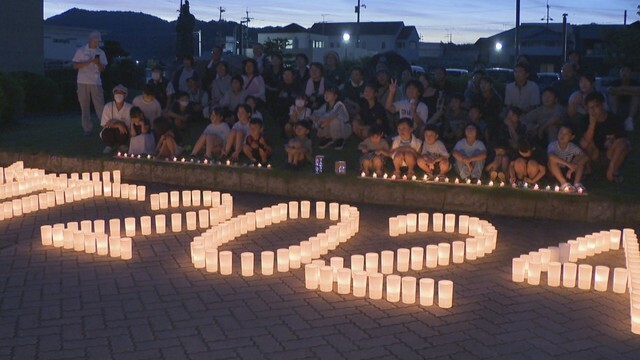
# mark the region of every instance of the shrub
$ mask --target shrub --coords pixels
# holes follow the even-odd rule
[[[61,108],[62,100],[62,95],[58,86],[52,79],[39,74],[24,71],[11,73],[11,76],[20,84],[24,91],[25,100],[24,105],[25,112],[30,113],[43,113],[55,111]]]
[[[17,121],[24,113],[24,91],[18,82],[14,79],[0,72],[0,126],[6,126]]]

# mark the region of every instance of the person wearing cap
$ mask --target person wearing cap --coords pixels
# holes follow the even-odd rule
[[[98,117],[101,117],[104,105],[104,97],[100,73],[104,71],[107,64],[107,58],[105,52],[98,47],[101,41],[101,34],[97,31],[92,31],[89,35],[87,44],[77,49],[72,60],[73,68],[78,71],[77,78],[77,93],[81,111],[81,123],[85,136],[91,135],[93,128],[90,111],[92,101],[95,110]]]
[[[113,92],[114,101],[107,103],[104,108],[101,119],[101,125],[103,129],[100,134],[101,138],[106,145],[103,151],[104,155],[112,152],[115,146],[119,146],[118,150],[125,153],[128,149],[129,139],[129,129],[131,125],[131,119],[130,114],[132,105],[125,101],[128,92],[127,88],[120,84],[114,87]]]

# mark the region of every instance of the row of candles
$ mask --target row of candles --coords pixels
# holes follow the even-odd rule
[[[129,260],[132,258],[132,237],[120,237],[119,225],[119,219],[112,219],[109,224],[111,235],[105,234],[105,221],[101,220],[76,222],[70,222],[66,224],[60,223],[52,225],[45,225],[40,227],[42,244],[46,246],[52,246],[67,249],[72,249],[76,251],[103,256],[108,256]],[[118,230],[115,229],[117,223]]]
[[[196,160],[184,158],[172,157],[174,158],[168,158],[162,159],[169,162],[186,164],[197,163],[195,164],[214,165],[224,165],[228,166],[237,165],[228,160],[224,163],[220,161],[214,161],[206,159],[202,160]],[[158,159],[150,155],[144,156],[140,154],[133,154],[118,152],[115,157],[125,159],[138,159],[155,160]],[[271,169],[273,165],[269,164],[264,166],[260,163],[254,166],[252,163],[249,167],[253,167]]]
[[[630,229],[623,229],[623,245],[625,253],[626,261],[628,283],[630,295],[630,306],[631,328],[632,333],[636,334],[640,334],[640,253],[638,239],[634,230]]]
[[[488,221],[466,215],[457,216],[451,213],[446,214],[440,213],[432,213],[431,230],[435,232],[456,233],[456,223],[459,234],[472,236],[481,235],[487,232],[496,232],[497,238],[497,231]],[[429,213],[411,213],[389,218],[389,236],[394,237],[408,233],[423,232],[429,231]]]

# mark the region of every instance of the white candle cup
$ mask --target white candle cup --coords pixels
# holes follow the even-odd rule
[[[172,191],[169,193],[170,197],[170,206],[171,208],[175,208],[180,206],[180,192],[178,191]]]
[[[399,248],[401,249],[397,249],[397,257],[396,261],[397,265],[397,271],[402,272],[406,272],[409,270],[410,260],[410,250],[405,248]]]
[[[137,186],[132,184],[129,185],[128,198],[130,200],[137,200]],[[123,197],[124,199],[124,196]]]
[[[305,288],[311,290],[317,290],[319,283],[319,267],[314,264],[306,264],[305,267]]]
[[[108,242],[109,240],[109,253],[111,257],[121,257],[121,249],[120,242],[121,240],[119,236],[110,236]]]
[[[42,245],[48,246],[53,245],[53,227],[50,225],[44,225],[40,227],[41,233],[41,239]],[[62,229],[57,229],[57,233],[59,233],[59,236],[62,237]]]
[[[319,283],[320,291],[325,292],[329,292],[333,290],[333,268],[330,266],[322,266],[323,267],[320,267],[319,275],[320,273],[319,279]]]
[[[189,190],[183,190],[182,193],[182,205],[185,207],[191,207],[192,205],[192,198],[191,191]]]
[[[448,233],[455,233],[456,215],[454,214],[446,214],[444,223],[445,225],[445,232]]]
[[[146,187],[141,185],[139,186],[137,186],[137,195],[136,200],[142,202],[146,200]]]
[[[422,269],[424,265],[424,261],[425,257],[424,252],[425,249],[421,247],[412,247],[411,250],[411,257],[410,264],[411,270],[415,270],[417,271],[422,270]]]
[[[326,217],[326,202],[322,201],[317,201],[316,204],[316,219],[325,219]]]
[[[320,251],[320,240],[316,237],[311,237],[310,236],[309,241],[311,245],[311,257],[313,262],[313,259],[317,259],[321,256]]]
[[[206,249],[205,252],[205,257],[206,271],[210,273],[214,273],[218,271],[218,258],[219,254],[217,249]]]
[[[377,253],[366,253],[365,256],[365,271],[369,274],[377,273],[378,272],[379,260],[379,254]]]
[[[618,250],[620,247],[621,231],[616,229],[612,229],[609,231],[610,237],[610,249],[613,250]]]
[[[166,215],[160,214],[159,215],[155,215],[154,219],[155,221],[155,229],[157,234],[162,234],[166,233]]]
[[[104,234],[105,232],[105,220],[99,219],[93,221],[93,232],[97,234]]]
[[[463,241],[454,241],[452,244],[452,262],[457,264],[462,263],[464,262],[465,254],[465,242]]]
[[[438,306],[442,308],[451,308],[453,304],[453,282],[449,280],[439,280],[438,283]]]
[[[282,221],[280,209],[279,205],[274,205],[270,207],[271,211],[271,220],[272,224],[277,224],[281,222]]]
[[[205,229],[209,228],[209,211],[205,209],[203,209],[198,211],[198,227],[201,229]],[[245,229],[246,227],[246,219],[245,221]],[[246,231],[242,234],[246,234]]]
[[[337,281],[337,290],[338,294],[349,294],[351,291],[351,269],[347,268],[339,268],[336,273]]]
[[[114,190],[114,197],[119,197],[123,199],[128,199],[129,197],[129,184],[123,183],[124,184],[119,184],[120,188],[120,196],[116,196]]]
[[[326,255],[328,252],[328,236],[325,234],[318,234],[317,239],[318,237],[319,245],[319,251],[321,255]]]
[[[466,259],[469,260],[476,260],[477,258],[477,239],[475,238],[468,238],[464,241],[466,241],[466,245],[465,249],[466,253]]]
[[[429,214],[427,213],[419,213],[418,216],[418,231],[421,232],[426,232],[428,231],[429,219]]]
[[[391,274],[393,273],[394,265],[394,256],[395,256],[394,252],[389,250],[386,250],[381,252],[381,273],[386,275]]]
[[[577,264],[572,262],[568,262],[563,264],[563,278],[562,283],[563,287],[569,288],[573,288],[576,284]]]
[[[151,225],[151,217],[149,216],[142,216],[140,219],[141,234],[144,235],[148,235],[152,234]]]
[[[193,264],[196,269],[201,269],[206,267],[206,258],[205,247],[201,240],[197,242],[195,240],[199,238],[194,238],[194,242],[191,243],[191,256]]]
[[[353,295],[356,297],[366,297],[367,279],[367,274],[365,271],[357,270],[351,270],[353,286]]]
[[[290,262],[289,255],[289,249],[287,248],[280,248],[282,249],[277,249],[277,268],[278,272],[285,272],[289,271],[289,266]]]
[[[194,190],[191,192],[191,196],[192,200],[191,199],[192,206],[197,207],[201,206],[202,194],[201,196],[202,192],[199,190]]]
[[[207,190],[203,191],[202,192],[202,206],[209,207],[213,206],[212,205],[212,192]]]
[[[351,268],[353,272],[358,271],[364,271],[365,267],[365,256],[361,255],[352,255],[350,259],[350,268]]]
[[[467,215],[460,215],[458,218],[458,230],[459,234],[463,234],[464,235],[468,234],[469,230],[469,218],[471,218]]]
[[[541,263],[538,261],[530,261],[528,264],[528,268],[527,281],[529,285],[539,285],[540,281],[541,269]]]
[[[70,229],[64,229],[63,232],[63,248],[66,249],[73,249],[74,247],[74,231]]]
[[[64,228],[62,227],[53,227],[52,232],[52,245],[55,247],[62,247],[64,244]]]
[[[232,252],[230,251],[220,251],[219,254],[219,270],[221,275],[231,275],[232,273]]]
[[[264,213],[264,221],[265,227],[270,226],[271,226],[273,222],[272,221],[273,215],[271,207],[267,207],[263,209]]]
[[[439,243],[438,246],[438,265],[440,266],[444,266],[449,265],[451,249],[451,245],[448,243]]]
[[[150,201],[151,209],[152,211],[156,211],[160,210],[160,195],[156,194],[151,194],[150,197]]]
[[[115,170],[112,172],[113,178],[113,182],[116,183],[120,183],[121,181],[121,171],[119,170]]]
[[[120,243],[121,259],[125,260],[129,260],[132,259],[132,239],[128,237],[127,237],[120,239]]]
[[[120,237],[121,235],[121,223],[120,219],[110,219],[109,222],[109,235],[111,236],[115,236]]]
[[[84,245],[84,234],[80,231],[75,231],[73,234],[73,249],[76,251],[83,251],[85,250]]]
[[[291,245],[293,246],[289,246],[289,260],[290,262],[289,267],[292,269],[297,269],[301,267],[301,260],[300,262],[301,254],[301,247],[298,245]]]
[[[96,235],[96,251],[97,255],[99,255],[103,256],[108,255],[109,251],[109,246],[108,237],[106,234],[102,233]]]
[[[165,192],[161,192],[160,194],[159,192],[159,208],[162,209],[167,209],[169,206],[169,193]]]
[[[289,218],[292,219],[298,219],[299,213],[299,203],[296,201],[291,201],[288,203],[289,213]]]
[[[548,269],[548,265],[550,261],[551,251],[547,248],[542,248],[537,251],[540,253],[541,271],[546,272]]]
[[[593,269],[592,265],[586,264],[580,264],[578,267],[578,288],[582,290],[588,290],[591,288],[591,284]]]
[[[275,255],[273,251],[262,251],[261,254],[261,271],[262,275],[273,275],[274,271],[274,261]]]
[[[444,214],[440,213],[434,213],[433,216],[433,231],[436,232],[442,232],[443,228]]]
[[[193,211],[190,211],[186,213],[186,227],[188,231],[196,230],[197,228],[197,213]]]
[[[561,274],[562,264],[559,262],[554,262],[556,261],[548,263],[548,267],[547,280],[548,285],[552,287],[556,287],[560,286],[561,280]]]
[[[389,220],[389,236],[394,237],[400,236],[399,235],[399,221],[398,217],[390,217]]]
[[[131,237],[135,236],[136,232],[136,218],[130,217],[124,219],[125,223],[125,236],[130,237]]]
[[[96,253],[96,235],[92,233],[88,233],[90,234],[83,234],[84,236],[84,246],[85,252],[91,254]]]
[[[423,278],[419,280],[420,294],[419,302],[421,306],[432,306],[434,303],[434,293],[435,283],[434,279],[430,278]]]
[[[407,232],[409,233],[413,233],[417,231],[417,220],[418,215],[414,213],[409,213],[411,214],[407,214],[406,221],[407,221],[406,226]]]
[[[400,301],[401,282],[401,277],[397,275],[388,275],[386,278],[386,297],[387,301],[396,303]]]
[[[68,222],[66,226],[66,228],[72,230],[74,232],[76,232],[80,230],[78,222]]]
[[[407,216],[405,215],[399,215],[398,217],[397,215],[398,223],[398,233],[399,235],[403,235],[407,233]]]
[[[329,218],[331,221],[335,221],[339,220],[339,204],[337,203],[330,203],[329,206]]]
[[[438,252],[439,248],[438,245],[431,244],[433,245],[427,245],[426,248],[426,267],[429,268],[434,268],[438,266]]]
[[[369,298],[373,300],[377,300],[382,299],[383,291],[383,282],[384,276],[379,273],[372,273],[368,275],[368,290]]]
[[[594,290],[603,292],[608,290],[608,286],[610,268],[607,266],[595,266],[594,285]]]
[[[255,226],[257,229],[261,229],[266,227],[265,218],[265,213],[264,209],[258,209],[260,210],[256,210],[255,215],[256,223],[255,221]]]
[[[401,290],[402,302],[405,304],[414,304],[416,300],[416,290],[417,278],[410,276],[402,277],[401,284]]]
[[[311,245],[310,241],[306,240],[308,241],[301,241],[300,244],[300,261],[302,264],[306,264],[310,263],[312,259],[311,256]]]
[[[310,201],[301,201],[300,204],[300,217],[304,219],[306,219],[310,218],[310,205],[311,205]]]
[[[254,275],[254,254],[251,252],[245,252],[241,253],[241,275],[244,277],[250,277]]]
[[[613,282],[613,292],[621,294],[626,292],[627,282],[628,282],[627,278],[628,272],[626,268],[614,267]]]
[[[180,213],[172,213],[171,216],[171,228],[172,232],[181,232],[182,230],[182,214]]]

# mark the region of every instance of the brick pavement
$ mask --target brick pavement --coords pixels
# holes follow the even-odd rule
[[[96,198],[31,214],[0,223],[0,242],[13,244],[0,251],[0,357],[21,359],[102,358],[134,359],[229,358],[350,358],[519,358],[640,359],[640,337],[630,332],[628,295],[512,283],[510,277],[512,257],[603,228],[584,223],[537,221],[498,217],[488,219],[500,232],[496,252],[476,261],[418,272],[418,276],[455,281],[454,307],[449,309],[361,299],[352,296],[305,290],[303,269],[267,277],[243,278],[238,274],[223,276],[195,269],[189,260],[189,241],[197,232],[134,237],[134,260],[124,261],[40,245],[39,225],[88,219],[152,215],[148,204],[112,199]],[[454,235],[414,234],[393,239],[387,238],[388,216],[407,213],[407,209],[361,205],[361,232],[324,258],[344,256],[457,239]],[[258,251],[290,245],[321,231],[331,222],[315,220],[290,220],[236,240],[221,249],[235,251],[237,265],[240,251]],[[282,201],[282,198],[235,193],[235,215]],[[625,258],[621,250],[586,259],[585,263],[622,266]],[[147,193],[169,189],[152,185]]]

